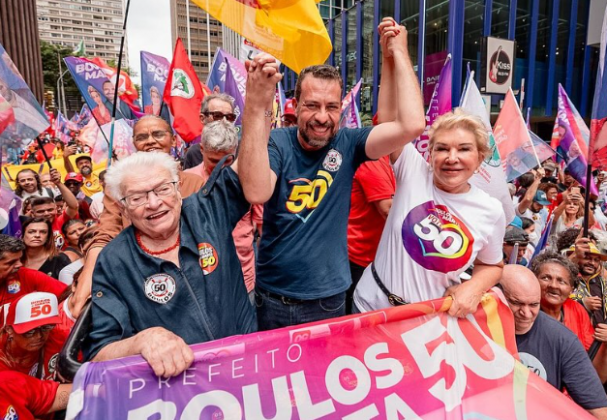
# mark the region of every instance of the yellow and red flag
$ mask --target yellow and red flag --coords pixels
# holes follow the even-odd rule
[[[274,56],[295,72],[299,73],[304,67],[325,63],[332,49],[330,39],[319,12],[316,0],[192,0],[196,5],[205,10],[213,17],[251,42],[260,49]]]

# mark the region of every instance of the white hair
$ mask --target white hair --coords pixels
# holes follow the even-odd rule
[[[223,119],[206,124],[205,123],[201,138],[201,144],[205,151],[233,153],[235,151],[238,145],[238,139],[237,130],[233,124]]]
[[[111,166],[107,171],[105,177],[106,190],[109,195],[118,201],[124,198],[123,193],[126,185],[122,185],[127,177],[144,173],[154,173],[163,168],[170,173],[172,180],[177,182],[179,179],[178,168],[177,164],[170,155],[162,152],[137,152],[119,161]]]

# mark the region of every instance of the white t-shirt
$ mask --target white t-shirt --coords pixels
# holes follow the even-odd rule
[[[65,284],[69,286],[73,283],[73,278],[75,274],[78,270],[83,267],[83,259],[81,258],[66,266],[59,272],[58,280]]]
[[[438,189],[433,182],[433,175],[426,161],[410,143],[393,166],[397,182],[397,186],[391,209],[384,228],[375,259],[376,270],[383,283],[390,292],[399,296],[408,302],[418,302],[442,297],[446,289],[452,285],[460,283],[459,274],[466,270],[476,259],[488,264],[495,264],[503,261],[502,246],[506,222],[501,203],[473,185],[467,193],[451,194]],[[391,306],[386,296],[378,287],[368,266],[360,280],[354,294],[355,305],[363,312]]]
[[[517,205],[515,209],[517,215],[531,219],[535,225],[535,231],[537,234],[537,239],[534,243],[536,246],[546,225],[548,216],[548,212],[546,208],[543,208],[537,213],[532,212],[530,209],[524,210],[526,212],[520,213]]]

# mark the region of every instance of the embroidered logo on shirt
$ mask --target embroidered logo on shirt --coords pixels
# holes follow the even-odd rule
[[[171,300],[175,293],[176,289],[176,283],[174,279],[167,274],[156,274],[147,278],[145,284],[145,293],[148,298],[156,303],[165,304]]]
[[[328,150],[328,152],[323,162],[323,167],[327,170],[333,172],[338,171],[341,165],[342,161],[342,157],[341,153],[334,149]]]
[[[412,209],[404,220],[402,227],[402,238],[405,249],[415,262],[424,268],[444,273],[455,271],[465,266],[469,261],[472,251],[474,239],[465,224],[449,211],[445,205],[437,205],[431,200]]]
[[[15,409],[12,405],[9,405],[7,409],[5,416],[4,414],[3,420],[17,420],[20,418],[19,417],[16,410]]]
[[[204,275],[208,275],[212,273],[216,269],[218,265],[218,255],[216,250],[211,244],[207,243],[198,243],[198,249],[201,267],[203,271]]]
[[[21,285],[19,281],[17,280],[13,280],[8,282],[7,289],[9,294],[14,294],[19,293],[21,289]]]
[[[287,200],[286,207],[289,212],[293,213],[305,223],[322,201],[333,182],[333,176],[328,172],[323,170],[319,170],[314,180],[309,180],[305,178],[300,178],[289,181],[289,184],[294,184]]]

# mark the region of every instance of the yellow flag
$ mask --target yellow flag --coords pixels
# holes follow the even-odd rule
[[[297,73],[309,65],[323,64],[327,59],[332,49],[332,45],[316,4],[316,0],[191,0],[197,5],[208,12],[212,16],[247,39],[260,49],[271,54]]]

